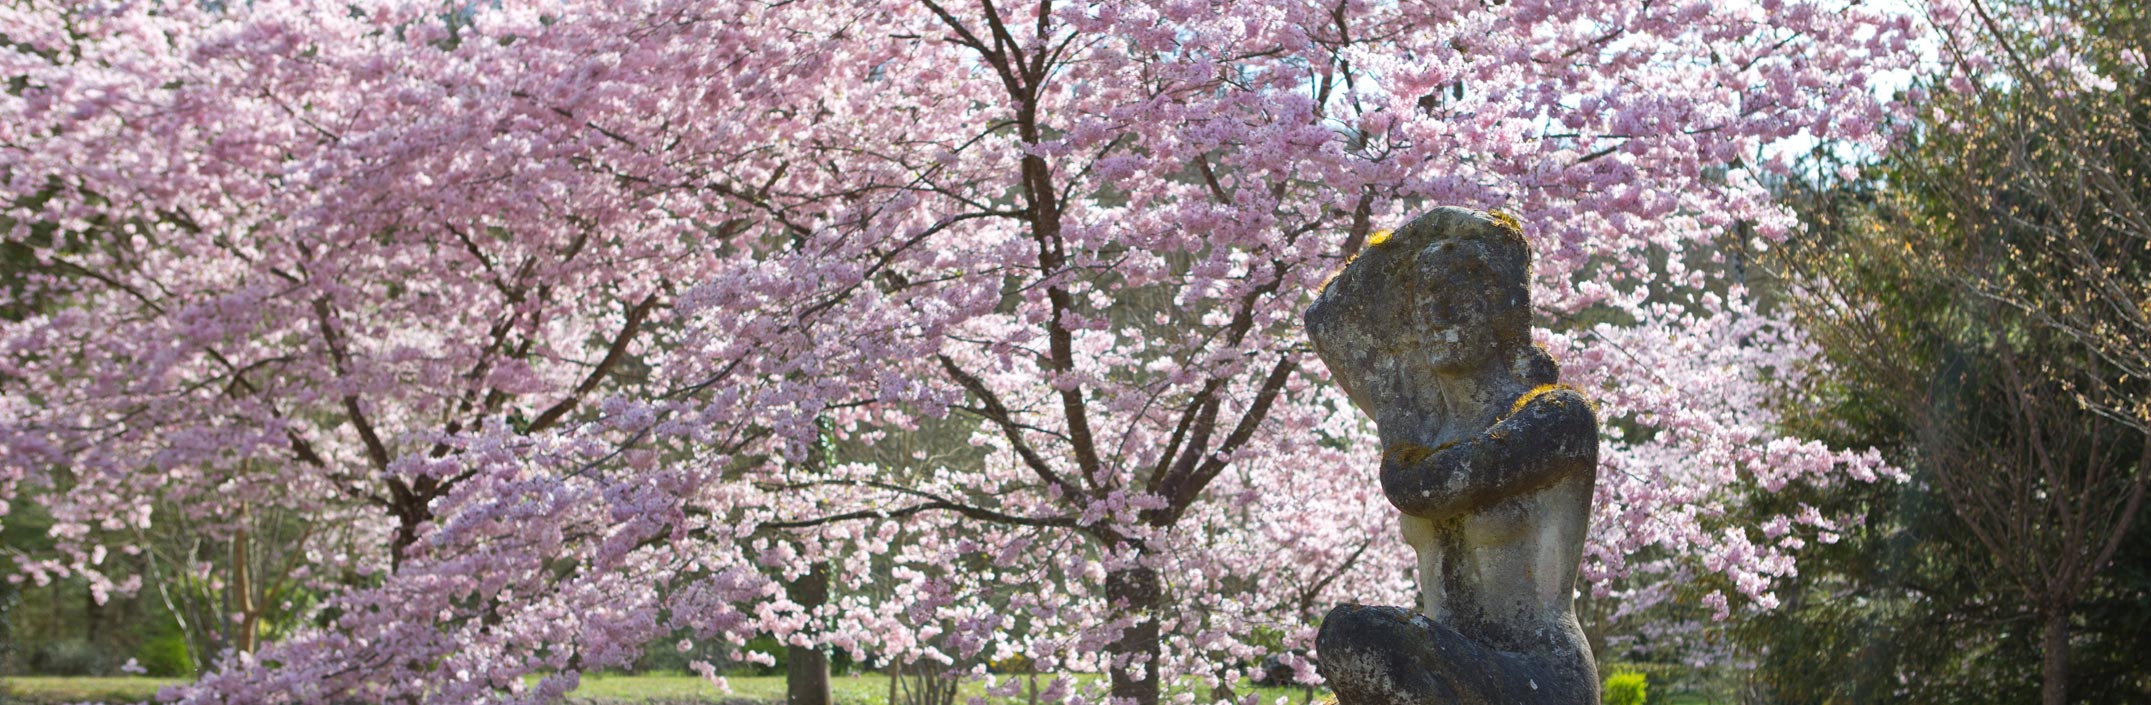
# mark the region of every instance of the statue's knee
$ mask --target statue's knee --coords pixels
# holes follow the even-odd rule
[[[1351,605],[1337,605],[1325,616],[1317,638],[1317,648],[1325,653],[1334,650],[1352,650],[1363,647],[1393,647],[1424,628],[1411,622],[1414,613],[1395,607]]]
[[[1433,653],[1427,648],[1433,639],[1428,624],[1415,613],[1401,608],[1339,605],[1326,616],[1317,638],[1320,671],[1340,700],[1358,705],[1418,705],[1454,701],[1457,692],[1442,676],[1437,664],[1428,662]]]
[[[1318,664],[1324,669],[1323,676],[1336,686],[1341,675],[1345,681],[1362,680],[1374,674],[1422,670],[1409,664],[1421,649],[1414,648],[1428,640],[1425,626],[1413,622],[1414,613],[1395,607],[1339,605],[1327,614],[1317,635]],[[1341,667],[1358,673],[1329,673]]]

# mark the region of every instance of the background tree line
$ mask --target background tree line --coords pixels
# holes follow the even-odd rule
[[[1926,95],[1918,121],[1863,179],[1786,184],[1785,195],[1802,214],[1810,234],[1760,256],[1760,263],[1835,370],[1817,390],[1826,405],[1788,418],[1803,432],[1848,445],[1880,447],[1911,480],[1759,497],[1761,505],[1808,504],[1856,518],[1837,543],[1809,545],[1783,607],[1748,619],[1731,633],[1755,665],[1744,694],[1758,702],[2144,702],[2151,688],[2151,529],[2142,509],[2151,462],[2151,191],[2151,21],[2142,3],[1987,2],[1933,7],[1942,67],[1915,87]]]

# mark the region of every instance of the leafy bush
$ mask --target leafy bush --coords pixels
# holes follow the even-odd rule
[[[999,674],[1028,673],[1036,670],[1036,664],[1028,657],[1020,654],[996,661],[988,661],[988,672]]]
[[[15,641],[12,637],[11,625],[12,621],[11,612],[19,603],[18,588],[12,583],[0,580],[0,673],[5,673],[4,669],[15,649]]]
[[[85,640],[71,639],[46,645],[33,653],[30,664],[32,672],[44,675],[71,676],[107,675],[111,670],[112,665],[102,650]]]
[[[186,648],[184,636],[176,632],[168,632],[144,641],[137,651],[136,659],[145,671],[146,675],[160,677],[183,677],[193,675],[194,669]]]
[[[784,644],[772,635],[762,634],[746,642],[742,651],[759,653],[769,655],[774,660],[770,664],[764,665],[748,662],[729,664],[725,672],[752,675],[786,675],[789,651]]]
[[[1608,677],[1604,685],[1603,705],[1644,705],[1646,700],[1647,680],[1645,674],[1630,672],[1619,672]]]

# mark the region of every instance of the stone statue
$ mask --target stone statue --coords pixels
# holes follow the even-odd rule
[[[1319,668],[1342,705],[1597,704],[1598,687],[1594,661],[1571,606],[1596,476],[1598,434],[1594,409],[1579,392],[1557,385],[1558,367],[1530,341],[1529,250],[1513,218],[1442,207],[1391,233],[1378,234],[1324,289],[1304,317],[1314,348],[1354,404],[1374,419],[1383,448],[1380,478],[1385,495],[1400,511],[1401,534],[1418,555],[1419,610],[1339,604],[1327,614],[1318,636]]]

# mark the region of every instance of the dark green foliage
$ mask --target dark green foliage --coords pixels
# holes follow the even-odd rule
[[[2076,96],[2058,109],[2055,96],[1989,88],[1956,95],[1940,88],[1911,141],[1889,156],[1876,182],[1783,189],[1808,223],[1807,233],[1762,257],[1763,289],[1793,308],[1833,369],[1812,400],[1785,411],[1793,434],[1845,447],[1875,447],[1912,476],[1908,483],[1800,489],[1752,499],[1758,513],[1785,512],[1804,504],[1854,520],[1836,544],[1812,543],[1799,553],[1801,571],[1777,592],[1784,605],[1739,625],[1733,635],[1756,662],[1747,695],[1759,702],[2038,703],[2042,679],[2041,611],[2007,563],[2035,563],[2064,550],[2040,504],[2074,479],[2008,479],[1993,460],[2034,433],[2009,410],[2026,397],[2041,402],[2042,443],[2078,444],[2083,465],[2102,469],[2107,479],[2080,483],[2087,497],[2126,497],[2140,472],[2147,381],[2136,357],[2151,340],[2107,335],[2129,327],[2100,291],[2151,292],[2151,243],[2114,214],[2151,200],[2151,174],[2143,146],[2151,125],[2151,83],[2143,71],[2109,64],[2117,90]],[[2124,533],[2092,534],[2122,538],[2118,551],[2068,604],[2069,702],[2151,703],[2151,523],[2139,515]],[[2140,7],[2037,7],[2038,13],[2081,12],[2093,39],[2081,45],[2095,64],[2116,42],[2144,47],[2151,32]],[[1983,514],[1963,494],[1971,486],[2020,488],[2017,502]],[[2033,526],[1999,551],[1974,532],[2000,516]],[[2070,110],[2124,119],[2076,121],[2083,133],[2072,138],[2051,123]],[[1827,296],[1794,295],[1790,282],[1829,283]],[[1961,120],[1961,129],[1937,129],[1946,115]]]
[[[741,651],[767,654],[774,659],[772,663],[765,665],[743,663],[732,666],[727,672],[755,675],[780,675],[786,673],[788,650],[775,636],[764,634],[749,640]]]
[[[2094,702],[2151,702],[2151,528],[2137,527],[2106,571],[2105,579],[2079,603],[2072,680],[2080,687],[2072,695]]]
[[[16,643],[11,624],[19,602],[19,588],[12,582],[0,580],[0,676],[8,673],[7,664],[11,663]]]
[[[1936,703],[2022,703],[2038,701],[2037,621],[2017,602],[1993,588],[1985,556],[1940,498],[1916,475],[1910,483],[1845,486],[1835,491],[1810,491],[1787,502],[1806,501],[1826,513],[1855,518],[1836,544],[1811,544],[1800,554],[1801,573],[1778,590],[1782,606],[1744,621],[1732,633],[1756,658],[1747,689],[1758,701],[1780,703],[1877,702]]]
[[[66,676],[85,676],[106,675],[112,673],[115,667],[105,650],[87,640],[78,639],[46,643],[30,655],[30,669],[39,674]]]
[[[1905,701],[1959,702],[1971,677],[1990,680],[1977,697],[2005,703],[2036,700],[2036,671],[2022,671],[2025,630],[2003,629],[2005,598],[1982,582],[1986,559],[1919,463],[1922,393],[1938,367],[1942,342],[1969,322],[1955,306],[1964,297],[1941,276],[1922,270],[1900,234],[1877,222],[1881,196],[1852,186],[1794,194],[1813,237],[1788,244],[1764,259],[1766,271],[1834,282],[1841,292],[1855,292],[1872,316],[1856,317],[1797,298],[1789,301],[1823,348],[1833,373],[1816,395],[1822,408],[1787,410],[1791,431],[1842,447],[1878,447],[1893,464],[1914,474],[1910,483],[1849,484],[1831,488],[1801,488],[1750,498],[1754,511],[1775,514],[1813,505],[1826,515],[1851,518],[1837,543],[1812,543],[1800,552],[1801,572],[1778,590],[1781,607],[1740,624],[1734,635],[1758,660],[1748,688],[1760,701],[1790,703]]]
[[[138,648],[135,658],[147,675],[157,677],[191,677],[195,672],[195,667],[187,651],[184,637],[175,628],[147,640]]]

